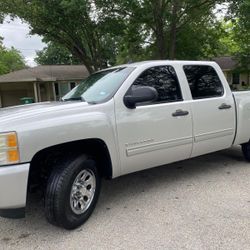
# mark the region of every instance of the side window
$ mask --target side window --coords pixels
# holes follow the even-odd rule
[[[153,87],[157,90],[158,94],[158,99],[154,103],[172,102],[177,101],[182,101],[182,96],[180,87],[176,73],[173,67],[171,66],[157,66],[146,70],[136,79],[131,88],[135,88],[141,86],[148,86]]]
[[[224,91],[223,86],[214,68],[210,66],[202,65],[187,65],[183,67],[189,84],[193,99],[199,99],[206,98],[219,97],[223,95]]]

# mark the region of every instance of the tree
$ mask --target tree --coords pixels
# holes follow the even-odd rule
[[[177,52],[182,47],[176,47],[181,33],[185,31],[186,25],[189,25],[189,29],[194,25],[204,25],[208,20],[216,3],[220,3],[220,0],[146,0],[139,1],[135,0],[53,0],[15,0],[11,1],[7,0],[2,0],[0,6],[1,12],[17,15],[27,21],[30,25],[33,33],[44,36],[46,40],[59,44],[63,47],[67,48],[72,54],[84,63],[90,72],[114,63],[118,54],[118,60],[123,53],[127,59],[126,50],[137,58],[141,58],[142,53],[147,52],[147,58],[152,57],[155,59],[173,59],[177,57]],[[191,32],[189,39],[194,40],[195,38]]]
[[[103,23],[98,21],[98,18],[94,15],[95,9],[94,11],[93,1],[89,0],[53,0],[15,0],[11,1],[7,0],[1,0],[0,7],[0,12],[15,15],[27,21],[30,25],[31,29],[31,33],[40,35],[44,37],[46,41],[54,42],[69,50],[73,56],[77,57],[86,67],[90,72],[105,67],[113,61],[116,53],[109,48],[113,48],[116,40],[116,36],[115,31],[120,30],[116,23],[116,28],[109,29],[115,24],[107,21]]]
[[[50,42],[43,50],[37,52],[37,57],[35,58],[35,62],[41,65],[47,65],[66,64],[70,65],[73,64],[79,64],[81,63],[79,59],[72,55],[69,51],[69,50],[59,45]]]
[[[231,10],[229,17],[232,21],[233,25],[233,33],[234,39],[238,45],[238,49],[234,54],[238,60],[239,61],[239,65],[241,70],[250,72],[250,0],[239,0],[234,2],[233,2],[230,7],[230,12]]]
[[[24,60],[22,56],[19,51],[13,48],[13,47],[10,49],[5,48],[2,44],[1,38],[0,40],[0,75],[5,74],[6,74],[13,71],[22,69],[26,67],[25,64]]]
[[[173,59],[178,58],[178,50],[184,52],[185,42],[189,43],[189,41],[197,44],[197,35],[200,42],[200,46],[204,44],[212,34],[212,28],[216,29],[218,25],[213,21],[216,19],[213,13],[216,4],[223,2],[219,0],[141,0],[143,1],[132,0],[128,1],[124,0],[96,0],[98,7],[102,9],[107,18],[110,18],[110,12],[116,17],[125,20],[126,31],[124,35],[128,35],[130,38],[124,39],[128,41],[127,47],[122,44],[122,48],[129,48],[133,51],[130,45],[134,46],[134,50],[139,52],[147,47],[146,51],[151,50],[151,56],[156,59]],[[217,39],[218,31],[214,30],[215,38]],[[189,38],[181,42],[181,37]],[[187,35],[187,29],[191,32]],[[209,30],[209,34],[205,33]],[[193,50],[198,49],[193,47]],[[132,43],[130,43],[131,39],[132,37]]]
[[[201,23],[197,23],[193,22],[185,25],[186,26],[178,31],[178,35],[176,39],[176,43],[175,47],[177,48],[175,54],[175,58],[181,60],[195,60],[208,59],[212,59],[217,56],[224,55],[226,51],[220,39],[223,34],[224,30],[222,26],[216,19],[212,19],[208,18],[207,22]]]
[[[220,38],[220,42],[222,45],[221,51],[221,55],[228,55],[228,56],[232,55],[236,55],[240,50],[240,46],[237,40],[237,37],[235,33],[235,23],[231,20],[222,20],[221,23],[222,29],[223,31]]]
[[[227,51],[225,44],[225,31],[222,23],[216,19],[214,12],[216,6],[225,0],[109,0],[0,0],[0,13],[16,15],[27,21],[30,25],[33,33],[43,36],[47,42],[57,44],[66,49],[82,63],[86,65],[87,69],[91,72],[107,66],[132,60],[157,59],[192,59],[211,58]],[[247,13],[240,15],[243,11],[240,5],[244,2],[249,2],[249,0],[228,0],[232,16],[247,16]]]

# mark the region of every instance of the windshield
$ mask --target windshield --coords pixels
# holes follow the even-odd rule
[[[63,101],[77,100],[81,100],[90,103],[100,103],[108,100],[113,97],[113,96],[122,84],[134,69],[133,67],[122,67],[120,68],[110,69],[98,72],[91,75],[85,80],[62,98]]]

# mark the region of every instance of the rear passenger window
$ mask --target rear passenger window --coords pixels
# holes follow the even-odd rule
[[[212,66],[202,65],[187,65],[183,67],[189,84],[193,99],[199,99],[206,98],[219,97],[223,95],[224,91],[223,86],[215,70]]]
[[[148,86],[153,87],[157,90],[158,94],[158,99],[153,103],[161,103],[166,102],[181,101],[183,100],[179,83],[176,73],[173,67],[171,66],[157,66],[148,69],[143,72],[135,81],[132,86],[132,88],[136,88],[140,86]]]

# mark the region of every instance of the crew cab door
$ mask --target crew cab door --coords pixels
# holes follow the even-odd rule
[[[208,65],[184,65],[183,68],[188,81],[192,98],[193,130],[194,138],[194,142],[192,154],[192,157],[227,148],[231,146],[234,139],[236,122],[234,100],[230,89],[220,69],[215,64],[214,66]]]
[[[192,123],[190,103],[185,101],[174,67],[165,65],[147,68],[132,82],[122,94],[115,96],[115,113],[117,126],[118,144],[121,162],[122,174],[128,173],[184,159],[189,158],[192,150]],[[158,93],[158,99],[152,103],[140,103],[133,109],[128,108],[124,105],[123,98],[126,92],[131,88],[140,86],[147,86],[154,87]]]

